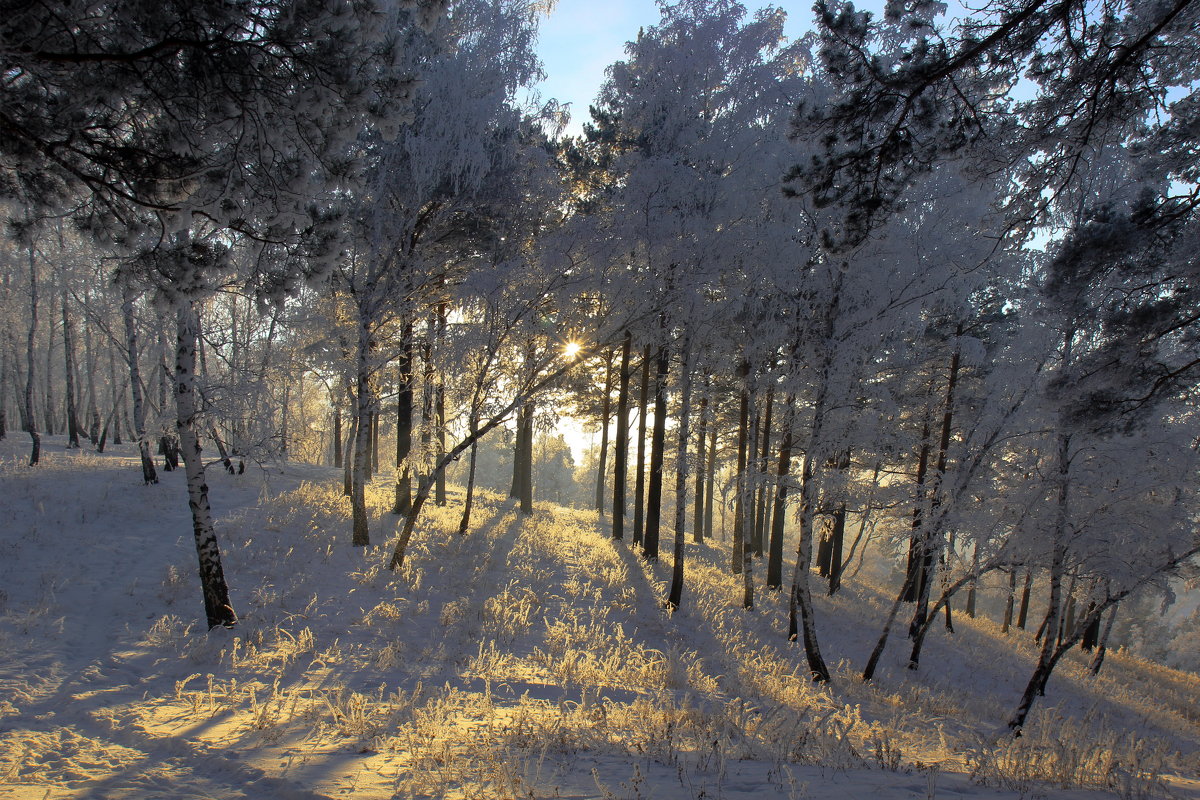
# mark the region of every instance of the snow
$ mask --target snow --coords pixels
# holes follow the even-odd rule
[[[183,472],[162,473],[159,486],[143,487],[133,448],[113,445],[106,454],[66,450],[62,437],[46,437],[42,465],[25,467],[25,437],[10,433],[0,451],[0,798],[244,798],[539,797],[604,798],[1070,798],[1162,796],[1200,797],[1200,679],[1113,653],[1099,677],[1086,677],[1081,659],[1061,664],[1021,741],[999,736],[1032,666],[1034,649],[1026,634],[1004,638],[990,621],[956,617],[956,635],[931,634],[920,674],[903,669],[908,649],[894,639],[873,685],[855,678],[875,638],[887,597],[860,577],[817,607],[822,646],[835,674],[832,688],[815,687],[803,678],[800,648],[784,641],[784,599],[759,589],[754,611],[740,609],[740,584],[722,570],[728,553],[720,543],[688,544],[687,582],[681,610],[670,616],[662,607],[670,560],[647,568],[626,544],[612,543],[596,514],[541,504],[527,521],[499,498],[481,498],[470,536],[456,536],[460,494],[426,514],[400,576],[383,569],[396,519],[387,513],[390,475],[381,475],[369,497],[374,548],[351,548],[348,503],[340,497],[340,471],[306,465],[250,466],[241,477],[210,468],[207,477],[239,626],[205,634]]]

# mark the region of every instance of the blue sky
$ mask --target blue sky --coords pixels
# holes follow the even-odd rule
[[[658,5],[652,0],[559,0],[550,17],[542,21],[539,38],[539,50],[548,78],[536,88],[545,100],[552,97],[571,104],[572,120],[568,132],[578,133],[588,117],[588,106],[593,100],[604,78],[604,70],[610,64],[624,57],[624,43],[637,37],[638,28],[655,25],[659,18]],[[810,28],[812,0],[785,0],[774,4],[788,12],[787,35],[793,39]],[[882,0],[857,3],[859,7],[877,10],[882,8]],[[746,4],[750,12],[762,6],[750,0]]]

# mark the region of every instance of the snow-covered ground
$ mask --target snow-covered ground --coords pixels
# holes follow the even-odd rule
[[[429,508],[401,575],[384,569],[394,528],[386,474],[372,498],[374,548],[351,548],[348,515],[335,470],[295,465],[232,476],[210,468],[209,482],[239,626],[205,634],[182,472],[146,488],[128,445],[103,454],[69,452],[51,436],[41,466],[25,467],[26,438],[12,433],[0,448],[0,798],[323,798],[327,797],[836,798],[1200,796],[1200,679],[1112,653],[1099,678],[1086,676],[1081,659],[1062,663],[1021,740],[1001,736],[1003,724],[1028,677],[1034,651],[1027,634],[1002,637],[993,622],[959,618],[953,637],[939,631],[927,645],[920,674],[907,671],[903,642],[893,642],[873,685],[855,678],[876,638],[886,598],[865,583],[851,581],[835,599],[818,599],[822,648],[834,668],[833,687],[814,687],[803,677],[802,652],[784,639],[784,599],[761,591],[754,611],[742,610],[738,585],[721,567],[728,554],[719,544],[688,545],[688,585],[682,609],[671,616],[661,606],[671,557],[651,568],[607,536],[595,514],[542,505],[528,521],[497,499],[480,501],[470,536],[455,535],[460,507]]]

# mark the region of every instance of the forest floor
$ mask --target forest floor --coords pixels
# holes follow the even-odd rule
[[[505,501],[483,498],[468,536],[457,536],[458,502],[427,511],[399,575],[384,568],[395,527],[386,475],[371,492],[373,548],[350,547],[348,511],[335,470],[301,465],[248,469],[239,477],[209,468],[212,500],[239,625],[205,634],[183,472],[165,473],[159,486],[144,487],[130,447],[69,452],[59,437],[48,437],[43,465],[24,467],[27,439],[13,434],[0,443],[0,798],[547,798],[1027,798],[1200,797],[1200,678],[1113,653],[1096,678],[1073,656],[1061,665],[1020,740],[1003,735],[1004,725],[1033,666],[1034,644],[1025,632],[1002,637],[993,622],[958,617],[956,634],[932,634],[919,673],[906,670],[907,647],[894,640],[872,685],[856,679],[879,629],[888,598],[864,581],[850,581],[836,597],[817,599],[818,627],[834,681],[824,688],[805,679],[799,646],[787,642],[785,599],[760,589],[752,612],[740,608],[740,582],[722,568],[729,553],[721,543],[687,544],[688,581],[682,608],[671,615],[662,606],[672,558],[648,566],[624,543],[613,543],[597,514],[542,504],[525,520]]]

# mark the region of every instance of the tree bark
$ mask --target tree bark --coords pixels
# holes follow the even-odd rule
[[[140,353],[134,309],[136,293],[131,286],[123,286],[122,312],[126,337],[126,347],[133,404],[133,432],[138,445],[144,484],[149,485],[159,483],[146,432],[145,419],[145,406],[140,369]]]
[[[412,472],[410,457],[412,446],[413,418],[413,346],[412,342],[413,330],[411,322],[403,327],[400,357],[398,366],[396,472],[395,497],[392,512],[399,515],[407,514],[411,508]]]
[[[715,476],[717,455],[718,428],[715,417],[711,426],[709,453],[707,461],[707,470],[704,518],[704,537],[710,540],[713,536],[713,519],[715,488]]]
[[[639,400],[639,415],[636,454],[636,470],[633,541],[636,546],[642,544],[644,537],[646,467],[645,451],[650,373],[650,345],[643,347],[641,370],[641,380]]]
[[[750,396],[749,379],[750,364],[744,359],[739,366],[738,375],[740,386],[738,441],[735,483],[734,512],[731,560],[731,573],[737,575],[742,573],[745,561],[744,552],[749,550],[744,522],[746,501],[745,496],[748,491],[747,454],[749,431]]]
[[[696,475],[694,485],[693,530],[693,542],[700,543],[704,542],[704,519],[706,463],[705,459],[707,440],[707,413],[708,399],[707,392],[700,398],[697,416]],[[705,385],[707,390],[708,381],[706,376]]]
[[[36,415],[34,407],[34,393],[36,373],[35,350],[35,342],[38,314],[38,291],[35,249],[32,241],[28,247],[30,284],[30,320],[27,341],[27,370],[24,397],[25,414],[28,432],[31,439],[31,452],[29,464],[33,466],[39,464],[41,449],[41,439],[37,427]]]
[[[628,466],[628,449],[630,364],[632,344],[632,333],[627,329],[623,339],[619,370],[618,387],[618,401],[613,492],[612,538],[619,540],[624,538],[625,500]]]
[[[605,374],[601,416],[601,427],[602,431],[595,486],[595,507],[599,514],[603,516],[605,505],[605,481],[607,470],[607,460],[609,441],[609,421],[611,409],[612,369],[612,351],[607,351],[605,361]]]
[[[79,434],[80,430],[78,418],[76,396],[76,374],[73,330],[68,305],[67,292],[64,286],[61,290],[61,305],[63,328],[64,362],[68,447],[75,448],[80,448]]]
[[[177,415],[176,426],[181,447],[184,466],[206,616],[209,629],[219,626],[232,627],[238,620],[230,603],[211,511],[198,433],[195,378],[196,352],[199,324],[194,302],[185,299],[177,301],[177,342],[175,363]]]
[[[374,411],[374,398],[372,382],[372,360],[375,344],[368,319],[364,317],[359,320],[356,352],[355,435],[352,472],[352,546],[366,546],[370,544],[369,526],[365,498],[365,487],[370,466],[371,447],[371,418]]]
[[[676,455],[673,568],[667,606],[673,609],[680,608],[684,579],[685,542],[686,536],[686,493],[689,474],[687,453],[690,435],[689,428],[691,412],[692,379],[691,370],[691,339],[685,334],[682,349],[680,381],[680,404],[678,417]]]
[[[766,584],[768,589],[779,591],[782,586],[783,547],[786,507],[788,491],[787,482],[790,467],[793,442],[794,407],[795,397],[790,394],[785,398],[778,465],[776,475],[776,488],[768,550],[768,558]]]
[[[643,557],[650,562],[658,559],[659,547],[665,437],[665,427],[667,408],[667,382],[669,367],[669,349],[665,340],[659,347],[656,362],[654,389],[654,416],[647,492],[646,527],[643,543]],[[665,317],[660,320],[664,340],[666,335]]]

